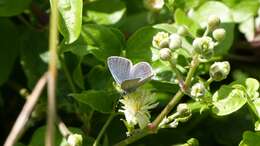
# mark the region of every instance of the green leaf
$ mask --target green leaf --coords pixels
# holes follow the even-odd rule
[[[46,127],[47,126],[43,126],[35,130],[30,140],[29,145],[30,146],[44,146],[45,144]],[[85,138],[83,131],[81,129],[73,127],[68,127],[71,132],[73,133],[77,133],[82,135],[83,139],[83,145],[90,146],[90,142],[92,144],[93,139],[89,138],[91,137]],[[68,145],[64,137],[58,131],[58,129],[56,129],[55,142],[55,146],[66,146]]]
[[[64,43],[61,44],[61,52],[71,52],[79,56],[83,57],[88,54],[92,54],[99,60],[105,62],[108,56],[119,55],[123,46],[122,41],[122,36],[121,36],[117,33],[116,33],[108,27],[92,24],[84,24],[82,30],[81,35],[78,40],[71,44],[67,45]]]
[[[240,109],[246,102],[246,97],[245,93],[241,90],[237,89],[234,89],[226,85],[223,85],[219,90],[215,92],[212,98],[213,98],[213,112],[219,116],[223,116],[228,115]]]
[[[150,84],[153,86],[153,90],[160,92],[170,93],[173,94],[177,92],[179,88],[179,85],[177,84],[172,83],[163,81],[156,80],[152,80],[151,82],[150,80]]]
[[[41,54],[43,54],[47,52],[48,44],[48,36],[46,32],[39,32],[31,30],[29,31],[27,30],[23,35],[21,38],[20,57],[20,61],[24,71],[27,78],[29,88],[32,89],[35,85],[38,80],[45,72],[48,68],[48,64],[44,62],[41,58]]]
[[[216,55],[222,55],[220,56],[227,55],[229,51],[233,44],[234,36],[235,24],[233,23],[224,23],[219,26],[223,28],[226,30],[226,35],[223,41],[221,42],[220,43],[220,44],[215,47],[215,51]]]
[[[126,9],[125,5],[122,1],[116,0],[108,0],[110,1],[104,0],[101,0],[90,3],[86,3],[88,4],[84,5],[83,14],[83,21],[87,21],[86,22],[90,21],[94,22],[98,24],[107,25],[115,24],[120,21],[126,11]]]
[[[247,131],[243,133],[243,139],[240,143],[239,146],[255,146],[259,145],[260,141],[260,134],[259,132],[255,132]]]
[[[0,3],[0,17],[5,16],[3,17],[8,17],[20,14],[21,13],[27,8],[28,8],[31,2],[31,0],[24,0],[20,1],[14,0],[1,0]]]
[[[231,7],[235,6],[239,1],[242,1],[240,0],[222,0],[224,4],[225,3],[227,6]]]
[[[229,8],[224,4],[218,1],[208,1],[201,5],[195,12],[194,10],[194,15],[192,17],[193,20],[197,22],[203,27],[205,27],[207,23],[208,18],[210,15],[214,15],[218,16],[221,20],[221,22],[231,22],[233,21],[232,16],[232,14]]]
[[[165,31],[169,33],[176,33],[177,32],[177,28],[174,24],[162,23],[161,24],[157,24],[153,26],[153,28],[160,29]]]
[[[175,75],[171,69],[170,64],[168,62],[160,61],[162,60],[157,60],[152,63],[153,72],[154,70],[155,76],[153,78],[154,80],[167,82],[169,83],[173,83],[175,80]]]
[[[259,88],[259,83],[256,79],[252,78],[247,78],[245,83],[247,88],[247,90],[250,94],[252,92],[256,92]]]
[[[206,1],[208,0],[188,0],[182,1],[184,0],[171,0],[174,1],[174,4],[176,8],[181,8],[185,10],[190,10],[188,9],[194,8],[200,5]],[[171,8],[173,4],[173,3],[172,1],[170,4]]]
[[[106,68],[100,65],[96,65],[98,66],[93,67],[90,71],[87,76],[88,82],[89,83],[91,88],[97,90],[108,89],[110,89],[108,88],[113,89],[113,87],[111,75]]]
[[[31,138],[28,146],[44,146],[45,144],[46,127],[47,126],[42,126],[44,127],[41,127],[35,130]],[[56,131],[55,140],[55,146],[59,146],[60,143],[62,139],[62,136],[57,132]]]
[[[81,0],[59,0],[58,3],[58,8],[60,16],[59,17],[59,29],[61,33],[64,37],[66,45],[67,44],[69,44],[75,41],[79,36],[81,31],[82,19],[82,9],[83,1]]]
[[[153,36],[158,32],[159,32],[159,30],[151,27],[149,26],[141,28],[137,31],[128,39],[126,47],[126,57],[131,59],[133,62],[148,61],[148,62],[152,61],[153,54],[151,48]]]
[[[133,33],[141,27],[143,27],[148,24],[148,12],[144,11],[145,12],[136,13],[129,15],[124,19],[122,20],[122,24],[120,24],[120,30],[122,30],[124,32],[128,35]]]
[[[0,53],[0,64],[1,68],[0,75],[0,85],[1,85],[6,81],[7,81],[11,72],[17,56],[19,51],[18,52],[19,48],[18,33],[16,28],[14,24],[8,19],[4,18],[0,18],[0,42],[1,46]]]
[[[72,77],[73,80],[76,85],[82,89],[84,89],[84,77],[82,71],[81,65],[83,57],[81,56],[79,56],[69,52],[65,52],[63,56],[63,60],[62,60],[64,64],[63,64],[65,68],[65,64],[66,66],[66,67],[69,73]]]
[[[190,32],[195,36],[196,36],[196,33],[197,31],[200,27],[197,23],[186,15],[185,12],[180,9],[177,9],[175,12],[174,16],[175,22],[179,25],[184,25],[188,27]]]
[[[86,104],[92,108],[93,109],[102,113],[109,113],[113,111],[115,99],[116,100],[119,96],[120,95],[112,91],[96,90],[88,90],[81,93],[77,93],[69,94],[72,96],[79,102]]]
[[[236,22],[241,22],[246,20],[250,18],[251,17],[253,17],[256,13],[257,15],[257,11],[259,7],[259,1],[257,0],[247,0],[245,1],[241,1],[234,6],[233,8],[232,6],[232,12],[233,20]]]

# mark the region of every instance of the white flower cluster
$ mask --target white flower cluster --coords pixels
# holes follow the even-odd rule
[[[123,97],[125,98],[118,100],[123,104],[122,109],[119,110],[119,111],[124,113],[126,120],[127,124],[131,125],[133,127],[138,124],[141,129],[147,126],[150,121],[150,117],[151,117],[149,110],[154,108],[159,104],[155,102],[157,101],[156,100],[148,91],[138,90],[137,91],[129,94]]]

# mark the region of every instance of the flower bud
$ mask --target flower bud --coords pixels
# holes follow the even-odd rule
[[[220,81],[226,78],[228,75],[230,71],[230,66],[229,62],[225,61],[223,62],[215,62],[215,63],[211,65],[209,73],[210,73],[210,77],[214,80],[216,81]]]
[[[186,103],[182,103],[178,105],[177,108],[177,113],[179,113],[179,115],[185,116],[190,114],[191,112],[191,111],[187,104]]]
[[[175,49],[180,48],[182,44],[182,40],[180,36],[177,34],[171,34],[169,40],[170,41],[169,44],[169,48],[171,49]]]
[[[204,96],[206,91],[205,87],[203,83],[197,83],[193,85],[191,89],[191,96],[194,97],[198,98]]]
[[[159,51],[160,59],[163,59],[161,60],[167,61],[171,59],[171,50],[168,48],[164,48]]]
[[[220,41],[224,40],[226,32],[225,29],[221,28],[214,30],[213,33],[213,38],[219,42],[222,42]]]
[[[180,26],[177,31],[177,33],[181,36],[186,36],[188,33],[187,27],[185,26]]]
[[[194,48],[194,52],[198,53],[199,54],[207,56],[209,54],[213,54],[214,45],[215,45],[212,39],[212,38],[205,36],[206,37],[196,38],[195,38],[192,44]]]
[[[219,26],[220,22],[220,18],[219,17],[215,15],[211,15],[210,17],[209,15],[208,22],[207,26],[208,24],[208,28],[211,32],[212,31]]]
[[[82,143],[83,139],[81,135],[79,134],[70,134],[68,138],[67,139],[68,144],[71,146],[82,146]]]
[[[143,1],[145,8],[146,8],[151,11],[158,11],[162,9],[164,5],[164,0],[143,0]]]
[[[158,32],[153,38],[153,39],[152,43],[153,47],[158,48],[164,48],[169,46],[169,34],[164,32]]]
[[[199,141],[195,138],[190,138],[187,142],[188,145],[191,146],[199,146]]]

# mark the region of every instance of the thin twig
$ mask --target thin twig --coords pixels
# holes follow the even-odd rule
[[[119,114],[113,113],[111,113],[106,122],[99,133],[93,145],[94,146],[98,146],[99,144],[99,142],[103,135],[108,126],[115,116]]]
[[[28,121],[31,114],[36,104],[43,89],[47,81],[47,74],[44,74],[40,79],[34,88],[31,94],[27,97],[27,101],[26,102],[13,127],[11,130],[11,131],[5,142],[4,146],[13,146],[17,141],[24,131],[25,126]]]
[[[67,127],[63,121],[61,121],[58,117],[57,122],[57,123],[59,130],[63,137],[67,139],[70,134],[72,134],[72,133]]]
[[[48,146],[54,146],[55,140],[55,132],[56,112],[56,94],[55,92],[56,88],[57,68],[57,56],[56,51],[57,53],[58,35],[58,27],[57,29],[58,21],[58,17],[57,0],[52,0],[51,11],[50,23],[49,42],[50,59],[49,66],[48,86],[48,105],[47,116],[48,114],[47,123],[47,128],[45,140],[45,145]]]

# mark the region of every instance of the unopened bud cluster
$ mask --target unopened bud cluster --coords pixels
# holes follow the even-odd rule
[[[209,73],[210,73],[210,77],[215,81],[220,81],[227,78],[228,75],[230,71],[230,65],[228,61],[223,61],[225,62],[215,62],[215,63],[211,65]]]
[[[197,83],[193,85],[191,89],[191,96],[197,98],[204,96],[206,92],[206,89],[203,83]]]
[[[221,21],[219,17],[215,15],[210,15],[212,16],[209,16],[207,24],[208,29],[211,31],[212,31],[218,27],[220,25]]]
[[[202,36],[204,37],[195,38],[192,45],[193,45],[194,49],[194,53],[195,52],[198,54],[200,54],[206,58],[208,58],[212,56],[214,51],[213,48],[214,50],[215,42],[211,39],[213,38],[206,36]]]
[[[185,33],[184,31],[186,30],[180,30],[180,32],[178,33],[174,33],[170,34],[165,32],[158,32],[153,38],[152,44],[154,48],[160,49],[159,50],[160,59],[166,61],[170,60],[172,56],[172,52],[177,49],[182,47],[182,39],[180,35]],[[184,29],[183,27],[182,29]]]
[[[211,57],[213,55],[214,51],[214,47],[220,42],[224,40],[226,33],[226,31],[222,28],[218,28],[220,24],[220,18],[214,15],[208,18],[207,27],[207,29],[205,33],[202,37],[198,37],[194,39],[192,44],[194,49],[194,51],[192,52],[199,54],[206,59]],[[209,31],[210,32],[212,32],[212,37],[208,36]]]
[[[191,114],[191,111],[187,104],[184,103],[180,103],[177,107],[177,112],[179,115],[179,117],[184,117]]]
[[[68,138],[67,139],[68,144],[71,146],[82,146],[83,139],[81,135],[79,134],[70,134]]]
[[[164,120],[160,123],[159,127],[164,128],[168,128],[166,127],[172,128],[176,128],[178,126],[179,122],[186,122],[189,118],[190,120],[190,118],[192,114],[191,110],[188,106],[188,105],[184,103],[180,103],[177,107],[177,109],[175,113],[168,117],[163,119]]]

